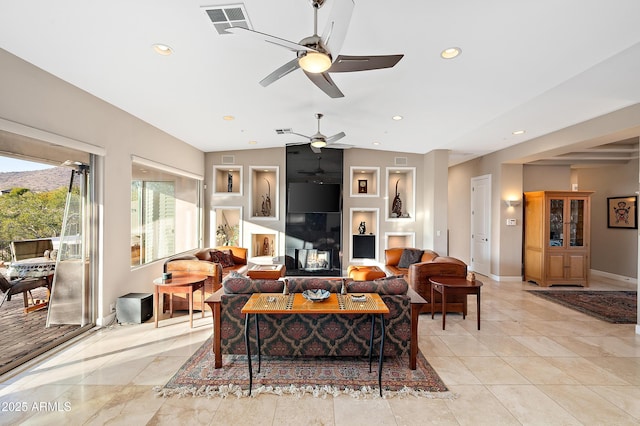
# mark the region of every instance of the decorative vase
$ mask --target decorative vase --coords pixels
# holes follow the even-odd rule
[[[233,190],[233,183],[232,174],[230,171],[228,174],[228,181],[227,188],[227,192],[232,192]]]
[[[360,235],[364,235],[366,232],[366,225],[365,221],[361,221],[358,230]]]
[[[392,213],[392,217],[402,217],[402,203],[398,190],[398,184],[400,179],[399,178],[396,182],[395,189],[395,196],[392,203],[392,207],[391,211]]]

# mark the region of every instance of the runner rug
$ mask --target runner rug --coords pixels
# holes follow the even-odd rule
[[[261,372],[257,373],[257,357],[253,356],[253,369],[254,374],[252,396],[264,393],[302,397],[306,395],[318,397],[349,395],[355,398],[379,398],[377,357],[373,359],[371,374],[367,357],[280,357],[262,356]],[[213,369],[214,359],[212,351],[212,341],[210,337],[178,371],[165,386],[153,388],[157,395],[188,397],[200,396],[207,397],[215,396],[226,397],[230,396],[247,397],[249,381],[247,359],[245,355],[224,355],[222,368]],[[408,357],[385,357],[382,376],[383,398],[409,396],[433,398],[455,398],[421,353],[419,351],[417,359],[417,370],[409,370]]]
[[[608,322],[618,324],[633,324],[637,323],[637,291],[605,291],[533,290],[526,290],[530,293],[548,300]]]

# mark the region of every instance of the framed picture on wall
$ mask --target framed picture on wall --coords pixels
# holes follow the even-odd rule
[[[358,180],[358,193],[367,193],[367,180]]]
[[[608,228],[620,228],[637,229],[637,206],[638,196],[627,196],[625,197],[607,197],[607,209]]]

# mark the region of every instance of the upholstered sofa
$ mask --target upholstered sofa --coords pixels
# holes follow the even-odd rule
[[[204,286],[204,297],[205,299],[216,291],[221,288],[221,283],[225,276],[232,272],[244,273],[248,269],[247,262],[247,248],[232,246],[219,246],[217,247],[202,249],[190,255],[183,255],[167,259],[164,264],[164,272],[185,271],[204,274],[208,276]],[[173,310],[188,310],[188,302],[186,295],[178,294],[173,294]],[[215,253],[216,250],[220,252],[228,252],[234,265],[217,262],[219,253]],[[169,309],[169,298],[167,296],[163,302],[164,310]],[[194,300],[200,300],[199,289],[194,296]]]
[[[363,356],[368,354],[369,347],[370,319],[368,315],[292,315],[262,316],[260,322],[261,352],[266,355],[309,356]],[[295,293],[310,289],[322,288],[332,292],[341,292],[342,278],[291,277],[284,280],[255,280],[236,274],[230,274],[223,282],[223,287],[206,300],[213,313],[213,347],[215,368],[222,367],[222,354],[246,354],[244,335],[245,317],[240,311],[251,295],[256,292],[267,293],[282,293],[286,281],[290,292]],[[355,281],[344,279],[349,293],[377,292],[391,311],[386,318],[386,328],[384,353],[388,356],[407,356],[411,370],[415,369],[418,347],[417,334],[418,316],[426,301],[411,289],[402,277],[394,277],[370,281]],[[252,326],[250,341],[255,354],[255,332]],[[377,326],[374,346],[379,344],[380,330]]]
[[[422,250],[422,255],[418,253],[421,249],[405,248],[393,248],[385,250],[385,267],[389,274],[393,274],[406,276],[409,286],[426,300],[429,304],[425,305],[422,312],[431,313],[431,303],[434,303],[434,312],[442,313],[442,301],[440,292],[434,294],[435,301],[431,301],[431,284],[428,279],[435,276],[445,276],[466,277],[467,271],[467,265],[459,259],[447,256],[440,256],[432,250]],[[466,316],[467,312],[467,299],[465,295],[454,295],[447,298],[447,312],[458,312]],[[407,265],[404,261],[416,260],[419,255],[419,261]],[[407,255],[404,251],[413,252]]]
[[[413,263],[430,261],[439,255],[437,253],[429,249],[421,250],[423,249],[406,248],[402,247],[400,248],[393,248],[385,249],[385,268],[388,275],[400,275],[407,276],[408,274],[409,264]],[[410,259],[406,254],[409,252],[416,252],[422,251],[418,259]]]

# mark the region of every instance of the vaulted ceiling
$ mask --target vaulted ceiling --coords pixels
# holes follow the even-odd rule
[[[394,68],[330,75],[345,97],[331,99],[298,69],[264,88],[257,83],[277,68],[295,58],[295,53],[269,42],[233,34],[219,34],[204,6],[234,5],[230,2],[123,0],[36,0],[0,3],[0,47],[206,152],[283,146],[302,139],[293,134],[277,135],[275,129],[286,128],[309,136],[317,130],[314,113],[323,112],[322,131],[326,136],[345,131],[342,143],[362,148],[420,153],[447,148],[458,162],[505,148],[640,102],[640,3],[636,0],[542,0],[530,2],[508,0],[410,1],[356,0],[342,48],[335,55],[405,55]],[[241,7],[249,28],[297,43],[313,33],[313,10],[308,0],[245,0]],[[595,148],[554,154],[534,161],[538,164],[584,164],[595,159],[613,161],[637,157],[638,140],[636,135]],[[333,6],[353,0],[328,0],[318,12],[318,33],[322,33]],[[463,51],[456,59],[441,59],[442,50],[456,46]],[[156,43],[168,44],[174,53],[167,56],[157,54],[152,47]]]

